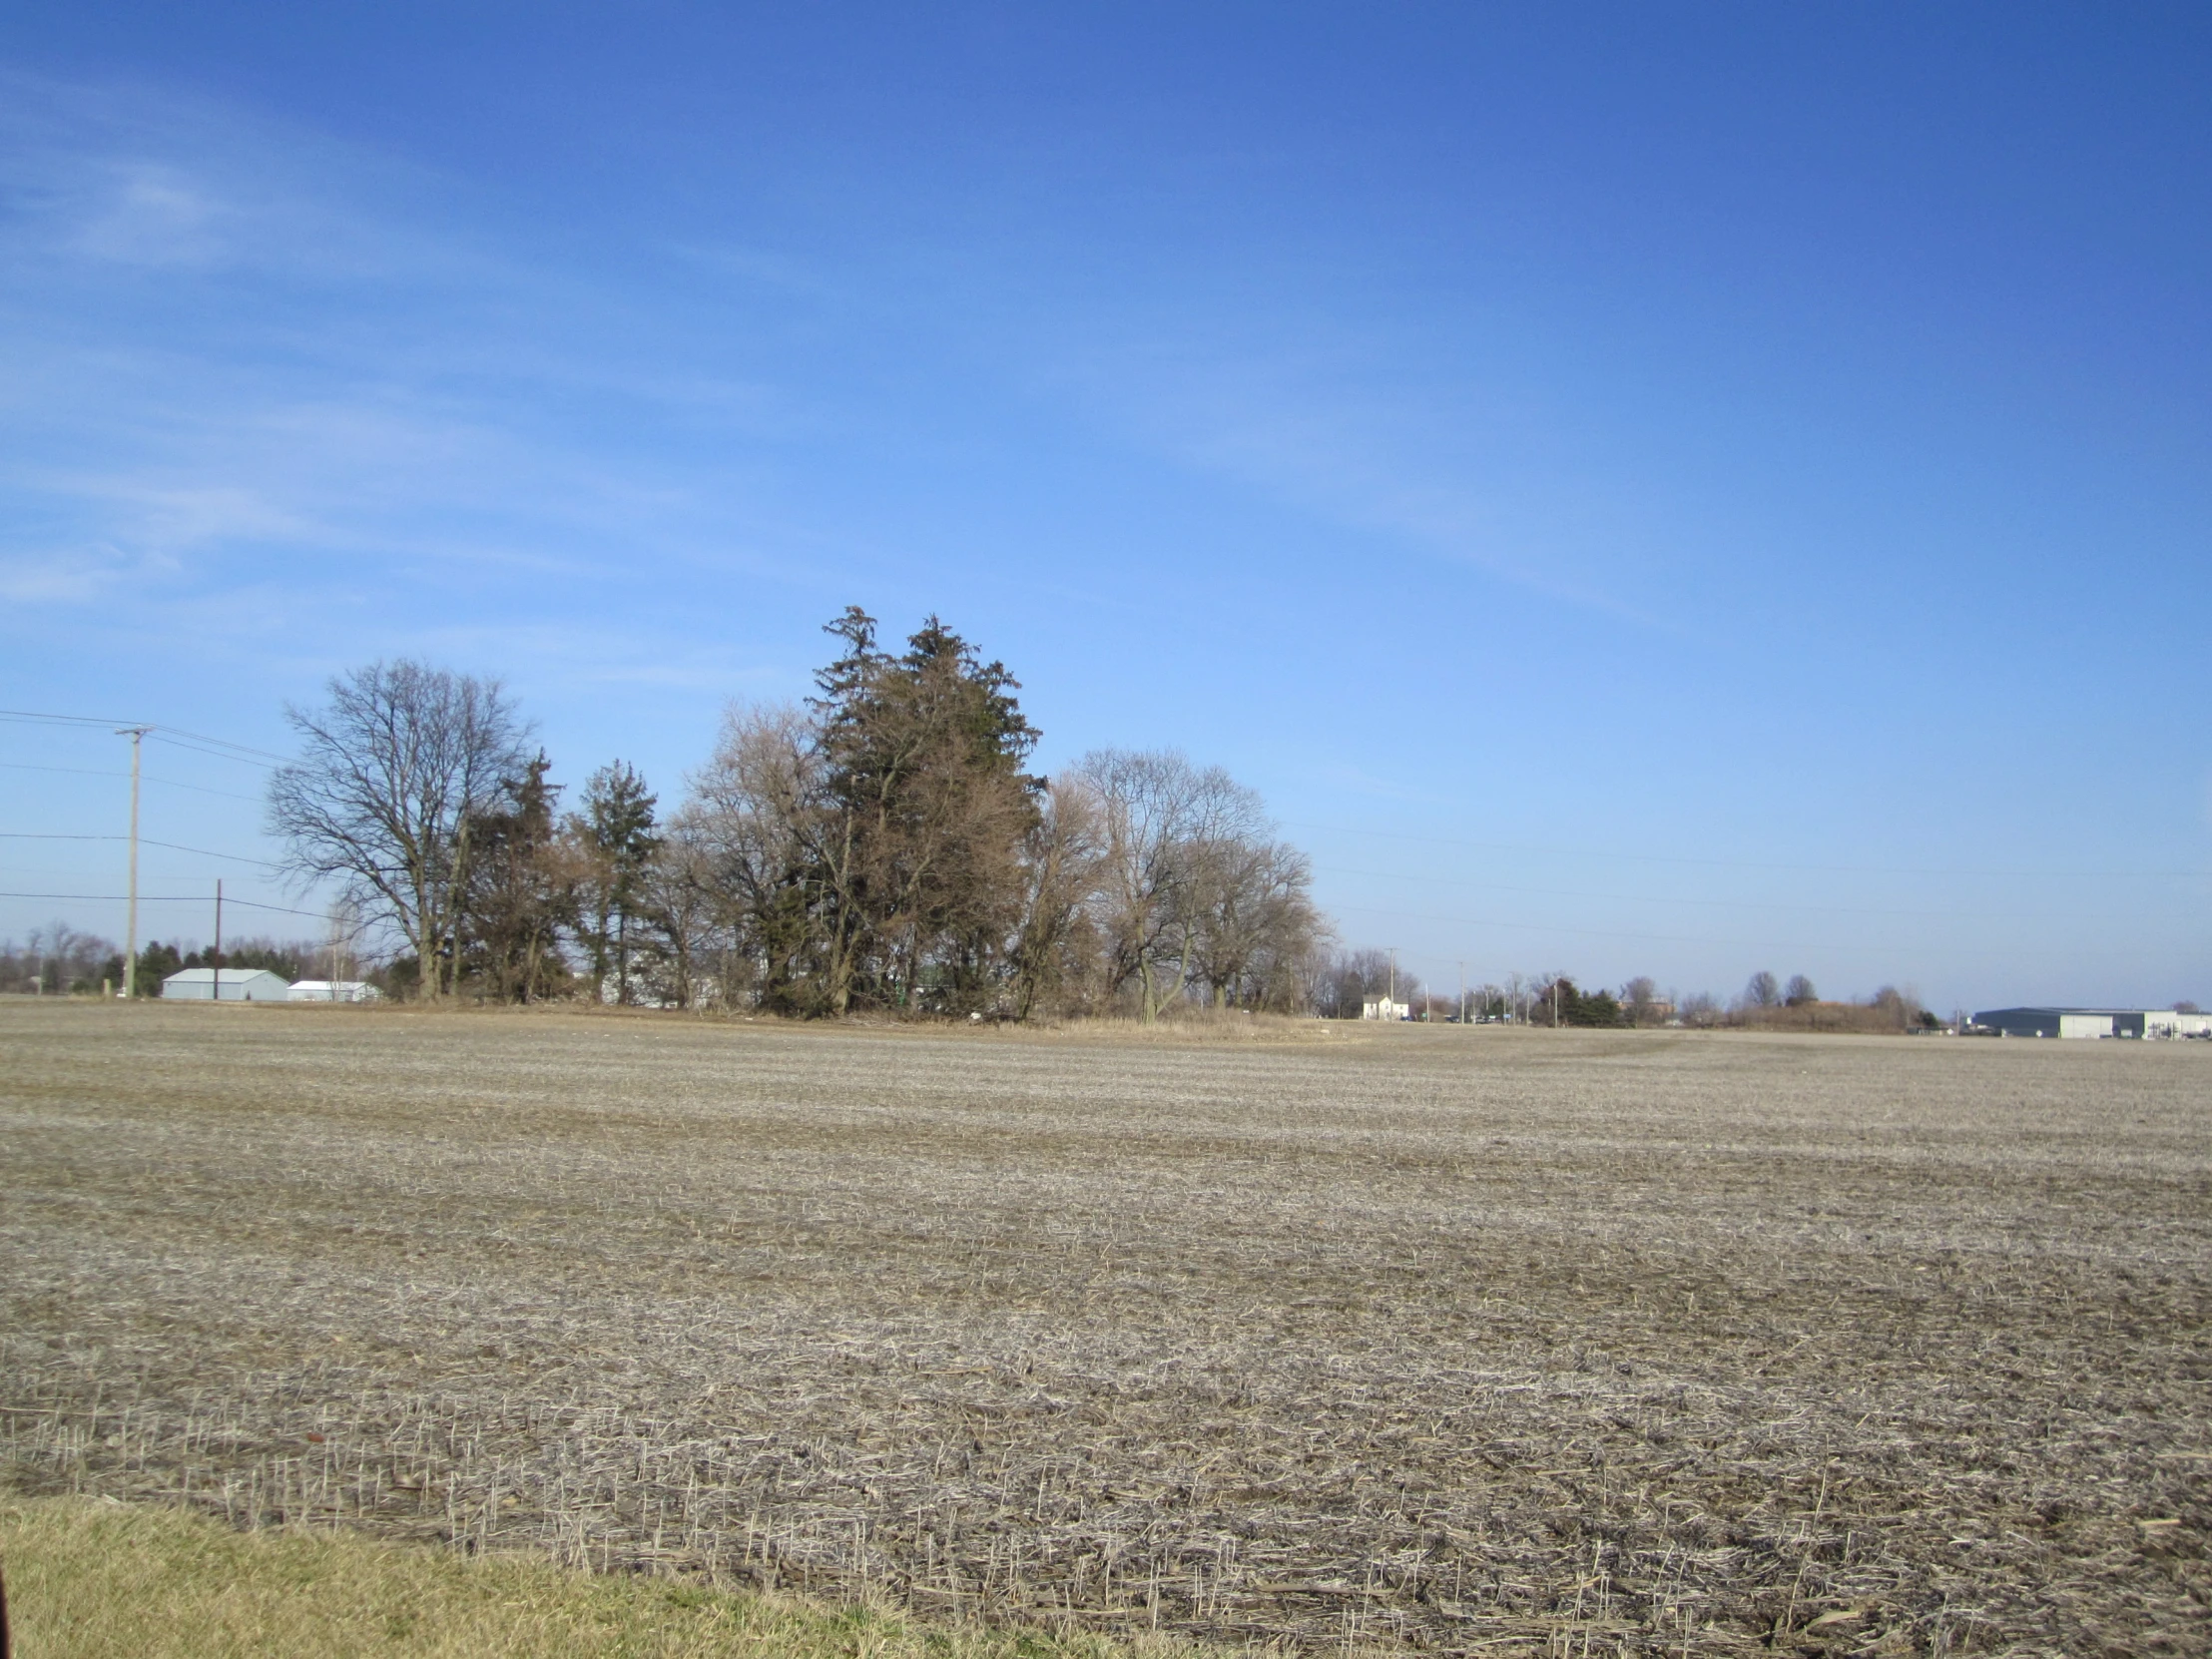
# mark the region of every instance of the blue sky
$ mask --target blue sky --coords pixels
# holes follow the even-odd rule
[[[281,752],[281,711],[345,665],[407,653],[508,681],[570,784],[619,755],[676,799],[730,700],[802,695],[831,614],[856,601],[901,632],[934,610],[1020,676],[1050,766],[1102,744],[1179,747],[1264,791],[1350,942],[1394,945],[1432,982],[1547,969],[1729,992],[1761,966],[1849,995],[1911,981],[1936,1005],[2212,998],[2212,741],[2204,635],[2212,592],[2212,16],[2190,7],[421,7],[16,6],[0,29],[0,627],[7,708],[150,720]],[[0,888],[42,893],[120,891],[114,844],[22,839],[118,828],[120,739],[0,722]],[[154,745],[146,833],[234,857],[149,855],[149,889],[290,901],[262,876],[256,768]],[[0,898],[0,935],[53,919],[120,933],[119,905]],[[205,935],[204,906],[164,905],[149,929]]]

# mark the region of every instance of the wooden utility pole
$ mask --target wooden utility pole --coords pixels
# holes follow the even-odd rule
[[[221,947],[222,931],[223,884],[221,877],[216,879],[215,926],[213,953],[214,963],[213,1000],[220,1001],[221,995],[222,955]]]
[[[140,813],[141,756],[143,738],[151,728],[142,726],[119,729],[117,735],[128,735],[132,742],[130,829],[129,832],[127,929],[123,995],[127,999],[137,996],[139,832]]]

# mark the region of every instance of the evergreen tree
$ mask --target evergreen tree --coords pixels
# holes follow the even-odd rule
[[[498,806],[474,819],[471,834],[473,853],[468,909],[469,970],[483,990],[498,1000],[532,1001],[554,993],[569,974],[559,950],[559,929],[574,913],[573,881],[558,854],[554,815],[560,790],[546,781],[551,764],[542,750],[514,777],[505,782]]]
[[[606,979],[613,975],[620,1004],[632,1001],[631,963],[633,934],[643,899],[646,873],[660,843],[655,815],[657,799],[634,768],[618,760],[594,774],[587,783],[582,816],[571,820],[572,835],[584,851],[586,902],[580,924],[591,959],[594,998],[603,999]]]
[[[157,997],[161,995],[163,982],[167,977],[181,970],[185,964],[183,957],[177,946],[155,940],[148,943],[140,953],[136,971],[135,993],[141,997]]]
[[[1021,771],[1039,736],[1017,706],[1018,685],[999,662],[983,663],[964,640],[932,615],[895,658],[875,646],[875,620],[854,606],[825,630],[845,642],[845,651],[818,676],[819,753],[834,828],[819,872],[828,954],[824,1001],[828,1011],[842,1011],[854,998],[885,1005],[973,1012],[992,1000],[1024,896],[1023,844],[1038,825],[1043,782]]]
[[[1630,1023],[1619,1001],[1604,989],[1586,992],[1579,989],[1569,975],[1561,975],[1536,990],[1532,1003],[1532,1019],[1537,1024],[1553,1022],[1565,1026],[1592,1027],[1616,1027]]]

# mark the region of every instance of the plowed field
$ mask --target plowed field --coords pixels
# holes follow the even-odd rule
[[[542,1547],[595,1566],[890,1597],[941,1615],[1345,1647],[1567,1653],[2206,1651],[2212,1434],[2212,1045],[1387,1028],[1284,1042],[1143,1043],[977,1031],[849,1031],[643,1017],[12,1003],[0,1004],[0,1466],[19,1487],[188,1500],[241,1523],[336,1523],[483,1549]]]

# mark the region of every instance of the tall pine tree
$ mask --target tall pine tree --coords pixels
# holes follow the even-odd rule
[[[594,999],[603,1000],[608,977],[615,979],[617,1002],[628,1005],[633,999],[631,968],[633,941],[645,892],[645,872],[660,845],[655,815],[657,800],[637,770],[618,760],[592,775],[586,787],[582,813],[570,819],[571,837],[582,849],[586,876],[578,926],[590,956]]]
[[[825,789],[838,823],[820,885],[829,950],[827,1011],[841,1011],[855,1000],[900,1007],[925,1005],[956,1013],[981,1007],[994,995],[1000,959],[1016,926],[1024,892],[1023,842],[1038,823],[1043,782],[1021,770],[1039,738],[1013,696],[1019,687],[1000,662],[986,662],[932,615],[897,657],[877,648],[874,620],[854,606],[826,630],[846,643],[844,653],[818,675],[817,711]]]

